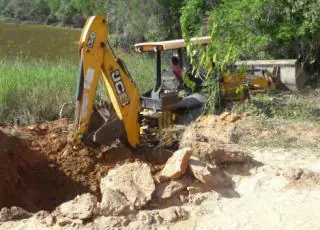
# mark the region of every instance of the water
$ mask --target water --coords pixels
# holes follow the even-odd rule
[[[0,59],[9,58],[46,59],[50,61],[61,60],[69,61],[75,63],[78,61],[78,41],[80,36],[81,30],[79,29],[65,28],[54,26],[28,24],[6,23],[0,23]]]

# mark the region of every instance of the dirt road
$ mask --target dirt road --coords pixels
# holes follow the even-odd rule
[[[290,151],[282,149],[260,149],[251,151],[253,158],[263,164],[259,169],[251,169],[251,176],[235,175],[232,177],[235,182],[235,190],[238,194],[232,197],[227,197],[222,194],[214,192],[207,194],[206,200],[198,206],[191,208],[193,217],[184,222],[178,223],[171,228],[178,229],[189,226],[188,229],[320,229],[320,214],[319,210],[320,204],[320,152],[316,153],[312,150],[303,149]],[[236,173],[238,170],[230,168],[230,172]]]

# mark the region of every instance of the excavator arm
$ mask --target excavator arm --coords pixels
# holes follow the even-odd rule
[[[77,93],[75,115],[75,124],[77,136],[85,142],[92,142],[100,144],[110,144],[118,138],[125,138],[126,142],[133,147],[139,144],[140,128],[138,118],[140,107],[140,95],[138,90],[121,60],[115,56],[108,42],[108,31],[106,18],[101,16],[91,16],[87,21],[83,29],[79,43],[80,61],[80,72],[77,89]],[[102,77],[109,95],[113,108],[117,116],[111,120],[107,120],[100,116],[95,107],[95,96],[100,77]]]

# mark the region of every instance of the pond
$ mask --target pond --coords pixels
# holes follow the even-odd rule
[[[81,29],[65,28],[57,26],[53,26],[18,23],[0,23],[0,59],[24,58],[35,59],[46,59],[50,61],[59,60],[64,60],[76,63],[78,62],[78,54],[77,50],[78,42],[81,33]]]

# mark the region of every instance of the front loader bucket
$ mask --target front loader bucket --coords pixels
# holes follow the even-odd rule
[[[286,60],[253,60],[237,61],[236,64],[239,68],[240,65],[249,69],[253,69],[266,70],[274,74],[274,77],[279,80],[284,85],[289,89],[293,91],[299,91],[307,81],[310,78],[304,69],[304,65],[299,62],[298,60],[294,59],[288,59]]]

